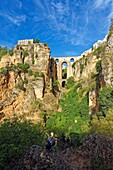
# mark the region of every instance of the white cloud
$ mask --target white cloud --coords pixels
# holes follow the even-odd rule
[[[5,18],[14,24],[18,26],[19,26],[21,22],[25,22],[26,20],[26,16],[24,15],[14,15],[13,13],[7,14],[9,13],[4,13],[0,12],[0,16],[4,17]]]
[[[110,7],[111,1],[113,4],[113,0],[94,0],[92,1],[88,0],[84,2],[77,0],[64,0],[66,1],[61,0],[57,1],[55,0],[46,0],[40,1],[42,0],[34,0],[39,10],[37,15],[35,15],[34,19],[35,23],[39,29],[39,22],[41,22],[40,24],[44,26],[41,27],[45,27],[44,23],[46,23],[46,31],[48,30],[47,29],[50,30],[51,34],[49,38],[49,39],[56,40],[60,42],[69,43],[76,46],[77,45],[84,45],[89,44],[91,43],[90,37],[87,36],[91,35],[92,37],[91,38],[95,38],[95,36],[92,36],[91,28],[93,25],[96,29],[95,32],[98,31],[99,33],[99,29],[96,27],[100,28],[101,27],[103,32],[109,28],[105,25],[109,25],[108,22],[108,15],[110,19],[110,16],[111,18],[113,14],[112,12],[113,10],[111,10],[111,15],[109,10],[108,12],[107,10],[106,15],[104,12],[104,17],[101,10],[102,9],[106,7]],[[95,9],[99,9],[99,13],[95,14]],[[101,20],[102,21],[104,26],[102,27],[102,23],[98,21]],[[46,32],[42,33],[46,35]],[[35,32],[35,29],[32,31]],[[40,14],[41,11],[41,16]]]
[[[112,0],[94,0],[94,8],[104,8],[108,6],[108,5],[112,3]]]
[[[78,54],[74,51],[67,51],[65,54],[65,55],[70,56],[76,56]]]
[[[21,2],[18,0],[16,1],[17,7],[21,9],[22,7],[22,2]]]

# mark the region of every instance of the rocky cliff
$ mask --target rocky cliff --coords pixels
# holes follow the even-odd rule
[[[109,34],[106,37],[100,44],[92,46],[92,47],[93,48],[88,51],[83,53],[83,57],[76,61],[73,65],[73,72],[74,78],[76,82],[80,82],[83,84],[83,88],[88,88],[89,94],[89,114],[95,113],[99,110],[97,101],[98,95],[98,91],[105,86],[112,86],[113,84],[113,28],[112,28],[113,26],[111,26]]]
[[[54,107],[57,103],[57,99],[52,92],[53,90],[53,83],[56,78],[56,70],[55,63],[50,57],[50,49],[47,44],[37,43],[39,44],[33,43],[26,45],[21,45],[19,44],[14,47],[13,51],[13,55],[11,56],[8,54],[2,57],[1,61],[0,62],[0,102],[1,100],[0,107],[1,117],[8,118],[12,118],[10,117],[16,116],[20,119],[31,120],[36,122],[40,121],[39,114],[41,111],[46,110],[50,110],[55,109]]]
[[[50,152],[45,149],[38,146],[34,145],[25,152],[23,156],[15,167],[15,169],[18,169],[23,166],[26,170],[37,169],[44,170],[42,169],[51,170],[78,170],[95,170],[99,169],[112,170],[113,168],[113,150],[112,152],[113,144],[113,139],[111,138],[107,138],[102,136],[96,135],[88,135],[84,138],[83,143],[80,147],[76,148],[70,147],[72,148],[68,148],[59,153],[54,152]]]

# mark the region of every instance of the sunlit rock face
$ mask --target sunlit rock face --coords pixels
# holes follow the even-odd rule
[[[113,33],[108,40],[107,45],[106,49],[105,47],[105,52],[103,57],[102,58],[102,70],[104,77],[104,79],[106,83],[106,85],[113,85]]]
[[[12,118],[15,116],[19,118],[17,119],[33,120],[31,121],[36,122],[40,121],[39,114],[40,110],[39,108],[40,102],[44,103],[43,102],[45,95],[53,96],[52,92],[52,83],[51,79],[52,79],[56,78],[56,74],[49,72],[50,68],[55,71],[54,63],[51,62],[50,55],[50,49],[47,44],[37,43],[39,44],[30,43],[32,44],[19,44],[14,47],[14,52],[13,56],[9,56],[8,54],[2,57],[0,64],[0,97],[0,112],[4,112],[4,118]],[[26,68],[25,67],[26,62],[29,66],[25,71],[21,70]],[[52,97],[54,105],[56,104],[56,98],[54,104],[54,100],[55,96],[53,97]],[[50,110],[52,106],[52,102],[50,107]],[[48,109],[48,107],[45,108]]]

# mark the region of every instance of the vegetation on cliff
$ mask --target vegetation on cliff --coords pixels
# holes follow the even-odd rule
[[[0,45],[0,59],[1,59],[3,55],[7,54],[9,50],[8,49],[7,47],[1,47]]]
[[[84,94],[85,95],[82,95],[83,91],[82,92],[81,84],[78,84],[71,89],[67,94],[62,94],[62,98],[59,101],[59,103],[62,107],[62,112],[58,112],[55,114],[47,121],[46,126],[47,131],[51,130],[55,131],[55,133],[59,136],[63,133],[68,136],[73,133],[75,133],[75,137],[78,133],[81,136],[85,135],[87,132],[87,128],[89,124],[90,118],[88,114],[88,95],[86,91]],[[71,80],[71,86],[73,82]],[[68,86],[69,88],[69,85]],[[77,92],[78,91],[80,92]]]

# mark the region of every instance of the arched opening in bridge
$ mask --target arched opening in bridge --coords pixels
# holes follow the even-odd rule
[[[66,81],[63,81],[62,83],[62,87],[65,87],[66,83]]]
[[[68,63],[64,62],[62,64],[62,79],[66,79],[67,77],[67,64]]]
[[[56,62],[59,62],[59,59],[56,59]]]
[[[71,58],[70,61],[72,64],[74,62],[74,58]]]

